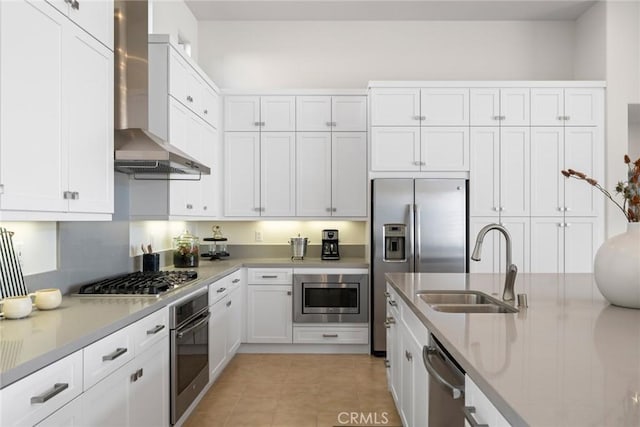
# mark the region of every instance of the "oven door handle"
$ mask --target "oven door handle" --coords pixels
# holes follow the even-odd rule
[[[195,330],[200,328],[207,323],[212,313],[208,312],[207,312],[205,317],[192,326],[189,327],[183,330],[181,328],[176,331],[177,333],[177,338],[180,339],[186,334],[187,334]]]

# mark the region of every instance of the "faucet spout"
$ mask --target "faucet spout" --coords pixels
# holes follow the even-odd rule
[[[494,224],[489,224],[482,228],[478,234],[475,246],[471,256],[472,261],[481,261],[481,250],[484,238],[487,233],[492,230],[496,230],[504,235],[506,242],[506,276],[502,299],[506,301],[511,301],[515,300],[514,287],[517,274],[517,266],[512,263],[512,251],[511,236],[505,227],[501,225],[493,223]]]

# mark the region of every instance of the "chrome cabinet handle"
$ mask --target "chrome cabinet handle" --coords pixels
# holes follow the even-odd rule
[[[140,368],[130,376],[130,378],[131,382],[135,382],[140,378],[143,376],[143,368]]]
[[[323,338],[338,338],[338,334],[322,334]]]
[[[472,406],[465,406],[463,409],[464,414],[465,418],[471,427],[489,427],[489,425],[487,424],[481,424],[476,420],[474,415],[476,411],[476,408]]]
[[[329,207],[327,208],[326,209],[327,212],[332,212],[332,208]]]
[[[492,116],[492,119],[498,121],[496,120],[500,120],[500,117],[502,116]]]
[[[413,357],[411,353],[407,350],[405,350],[405,356],[408,361],[412,361],[412,357]]]
[[[240,279],[236,279],[232,280],[232,283],[236,283],[240,282]]]
[[[40,395],[31,397],[30,401],[31,404],[42,403],[46,402],[68,388],[70,384],[66,383],[55,383],[53,388]]]
[[[561,121],[564,120],[564,116],[557,116],[557,120]]]
[[[147,330],[146,333],[148,335],[154,335],[165,328],[165,325],[156,325],[153,329]]]
[[[389,360],[387,359],[385,359],[384,362],[384,364],[386,368],[390,368],[391,366],[391,364]]]
[[[422,121],[426,120],[426,116],[422,115],[421,117],[420,115],[420,120]]]
[[[337,212],[337,208],[332,208],[331,211],[333,212]]]
[[[387,317],[384,323],[386,328],[388,329],[392,327],[390,326],[396,323],[396,322],[394,318],[392,317]]]
[[[192,96],[188,95],[186,98],[188,102],[193,102],[194,100]]]
[[[141,368],[135,373],[138,375],[138,379],[139,378],[143,376],[143,368]]]
[[[413,164],[417,166],[419,166],[423,163],[420,161],[414,161]]]
[[[64,191],[63,194],[63,199],[70,199],[71,197],[71,192],[69,191]]]
[[[387,291],[386,290],[383,294],[386,298],[390,298],[391,296],[391,294]]]
[[[203,206],[203,210],[207,211],[206,210],[209,208],[207,206]]]
[[[64,2],[70,5],[74,2],[71,0],[64,0]]]
[[[417,115],[412,117],[414,119],[412,120],[416,120],[418,121],[422,120],[422,116]]]
[[[262,275],[261,278],[266,279],[275,279],[279,276],[275,275]]]
[[[191,204],[186,204],[186,208],[189,209],[193,209],[193,205]]]
[[[291,291],[287,291],[287,295],[290,296],[292,295],[292,292]]]
[[[397,302],[394,300],[389,300],[388,302],[390,306],[397,306]]]
[[[117,348],[115,351],[109,354],[102,357],[103,362],[104,361],[111,361],[116,359],[121,356],[127,352],[127,348]]]
[[[259,126],[257,127],[261,126],[261,122],[254,122],[254,126]]]
[[[221,293],[225,291],[227,289],[224,287],[220,287],[222,288],[218,288],[216,291],[216,293]]]
[[[327,122],[325,123],[327,127],[331,127],[332,126],[332,122]]]
[[[232,301],[228,301],[226,304],[227,307],[230,307],[232,303]]]
[[[570,116],[564,116],[564,120],[567,121],[571,120],[570,119]]]
[[[464,386],[457,386],[453,385],[440,375],[430,362],[430,356],[438,353],[438,350],[434,347],[424,346],[422,354],[423,358],[423,362],[425,367],[430,375],[439,383],[447,388],[451,390],[454,399],[457,399],[463,396],[464,392]]]
[[[206,108],[203,112],[205,115],[208,114],[208,110]]]
[[[79,10],[79,2],[76,0],[74,0],[71,6],[72,6],[73,9]]]

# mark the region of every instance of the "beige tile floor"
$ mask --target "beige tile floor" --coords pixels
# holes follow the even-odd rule
[[[364,355],[253,354],[238,354],[229,364],[186,422],[185,427],[249,426],[300,427],[371,426],[400,427],[401,423],[392,398],[386,387],[386,375],[383,359]]]

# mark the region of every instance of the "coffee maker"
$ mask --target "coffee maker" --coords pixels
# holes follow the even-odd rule
[[[338,243],[338,230],[334,229],[326,229],[322,231],[322,245],[321,260],[338,260],[340,259]]]

